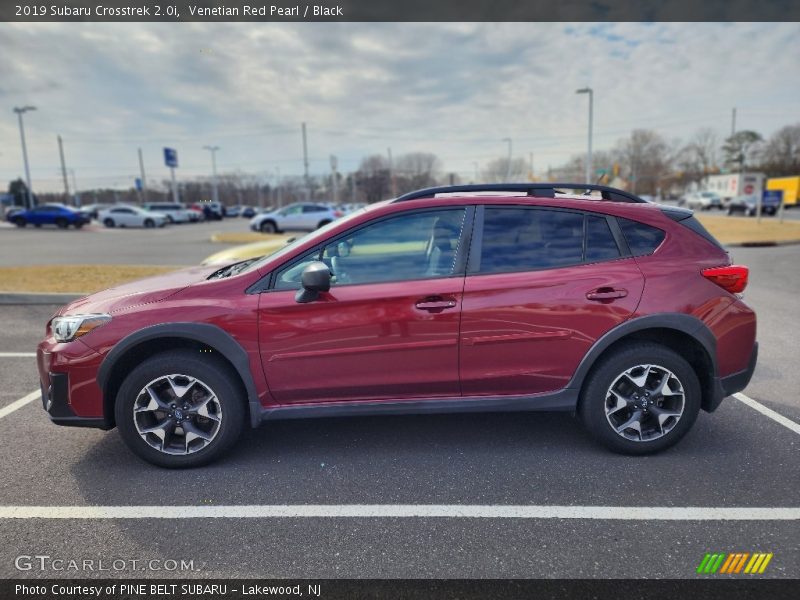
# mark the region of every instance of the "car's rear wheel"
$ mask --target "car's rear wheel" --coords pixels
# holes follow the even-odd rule
[[[15,217],[13,220],[14,224],[18,227],[23,228],[27,225],[27,220],[23,217]]]
[[[76,221],[74,224],[75,229],[81,229],[84,225],[85,223],[81,221]]]
[[[235,443],[242,431],[245,417],[245,400],[235,381],[235,375],[219,360],[197,356],[187,351],[171,351],[151,357],[134,368],[122,383],[116,398],[115,415],[117,426],[127,446],[142,459],[161,467],[180,468],[200,466],[216,459]]]
[[[61,229],[65,229],[69,227],[69,223],[66,219],[62,218],[58,218],[55,222],[56,226]]]
[[[675,444],[689,431],[697,417],[701,402],[701,388],[697,377],[691,365],[671,349],[655,344],[639,343],[622,347],[603,359],[593,370],[582,392],[579,409],[581,418],[595,439],[613,451],[628,454],[640,455],[661,451]]]
[[[327,219],[319,222],[318,226],[317,224],[317,229],[321,228],[331,223],[331,220]]]
[[[272,221],[264,221],[260,226],[260,232],[267,234],[272,234],[277,233],[277,228],[276,224]]]
[[[144,223],[144,227],[147,228],[151,228],[155,227],[155,222],[151,219],[147,218],[149,219],[145,219]]]
[[[103,222],[105,226],[109,228],[113,228],[115,227],[115,223],[113,219],[111,218],[106,218]]]

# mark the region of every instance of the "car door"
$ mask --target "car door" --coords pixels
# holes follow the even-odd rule
[[[278,227],[283,230],[295,230],[302,229],[303,209],[303,204],[295,204],[282,209],[279,214]]]
[[[625,255],[627,250],[615,221],[602,215],[566,210],[531,207],[491,205],[477,211],[475,238],[465,281],[460,340],[460,368],[462,391],[465,396],[496,395],[524,395],[555,391],[564,387],[593,343],[606,332],[627,319],[637,307],[645,281],[633,258]]]
[[[467,229],[473,209],[455,208],[415,211],[373,221],[288,262],[273,274],[272,289],[259,295],[259,331],[262,362],[271,394],[278,403],[453,397],[460,396],[458,376],[458,333],[466,252],[461,233]],[[311,303],[298,303],[295,298],[303,268],[321,258],[333,272],[332,289]]]

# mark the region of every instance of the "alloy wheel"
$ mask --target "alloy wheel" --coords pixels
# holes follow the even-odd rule
[[[616,378],[607,391],[605,402],[605,412],[608,423],[617,434],[626,439],[638,442],[649,442],[667,435],[677,424],[683,415],[685,403],[684,386],[675,374],[662,366],[647,364],[635,366],[625,371]]]
[[[216,395],[208,385],[194,377],[181,374],[169,374],[155,379],[142,388],[133,404],[133,416],[136,429],[143,440],[151,447],[166,454],[177,455],[188,455],[199,451],[211,444],[219,432],[222,421],[222,406]]]

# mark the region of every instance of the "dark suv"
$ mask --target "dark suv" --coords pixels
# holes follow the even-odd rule
[[[126,444],[143,459],[165,467],[193,466],[213,460],[236,441],[246,421],[253,427],[273,419],[375,414],[553,410],[578,413],[595,438],[615,451],[638,455],[661,450],[677,442],[692,426],[700,409],[713,412],[725,397],[746,387],[757,362],[756,317],[739,296],[747,284],[748,268],[731,265],[728,254],[687,209],[658,206],[614,188],[576,184],[511,184],[432,188],[370,206],[295,241],[275,254],[218,268],[191,268],[107,290],[72,302],[53,316],[37,354],[44,406],[56,424],[119,429]]]

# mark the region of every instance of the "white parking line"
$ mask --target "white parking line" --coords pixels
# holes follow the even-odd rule
[[[34,352],[0,352],[0,358],[36,358],[36,353]]]
[[[5,417],[33,401],[41,398],[41,393],[39,389],[25,396],[0,409],[0,419]]]
[[[734,393],[733,397],[745,404],[798,434],[800,434],[800,424],[799,424],[780,414],[747,396],[741,393]]]
[[[504,505],[355,505],[250,505],[204,506],[0,506],[0,519],[186,519],[209,518],[487,518],[554,519],[693,521],[769,521],[800,520],[800,507],[692,507],[594,506]]]

